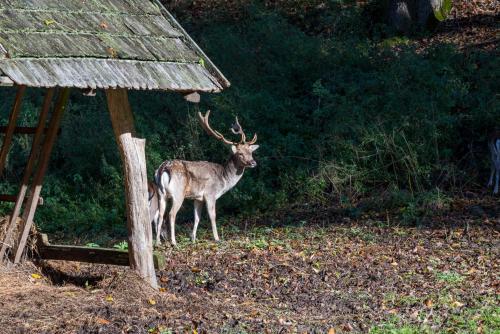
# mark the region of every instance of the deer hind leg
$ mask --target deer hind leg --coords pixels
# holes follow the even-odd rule
[[[175,226],[175,222],[176,216],[178,212],[182,205],[184,199],[184,195],[179,193],[173,193],[172,196],[172,206],[169,215],[170,230],[171,238],[171,244],[176,247]]]
[[[498,194],[499,190],[500,172],[500,156],[497,155],[495,162],[495,185],[493,193],[496,194]]]
[[[155,221],[156,235],[156,243],[157,245],[161,245],[161,240],[162,222],[163,224],[166,209],[167,201],[167,196],[163,194],[159,193],[159,203],[158,216]]]
[[[192,233],[192,242],[195,242],[196,240],[196,235],[198,226],[201,216],[203,202],[198,200],[194,200],[194,225]]]
[[[491,170],[490,177],[488,182],[487,187],[489,187],[493,186],[493,180],[495,173],[495,171],[496,169],[494,164],[492,160],[491,166]]]
[[[216,213],[215,200],[213,199],[206,199],[206,205],[208,213],[211,223],[214,240],[218,242],[219,238],[216,225]]]

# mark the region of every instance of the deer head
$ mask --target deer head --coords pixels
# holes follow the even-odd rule
[[[228,140],[220,133],[210,127],[208,119],[210,114],[210,110],[203,116],[200,111],[198,114],[201,125],[207,133],[226,144],[230,145],[233,154],[233,158],[238,167],[245,168],[253,168],[257,166],[257,164],[253,157],[253,152],[259,148],[259,145],[254,145],[257,140],[257,135],[255,134],[251,141],[246,142],[246,136],[239,122],[237,116],[234,124],[232,125],[231,130],[234,134],[239,134],[241,137],[239,142],[235,142]]]

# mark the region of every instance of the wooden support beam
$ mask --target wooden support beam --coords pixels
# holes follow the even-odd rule
[[[30,155],[26,166],[18,195],[14,199],[15,205],[9,221],[7,225],[7,229],[4,237],[4,241],[0,250],[0,262],[2,261],[5,255],[10,238],[13,230],[14,230],[16,222],[21,210],[22,205],[25,199],[29,181],[34,167],[39,155],[41,145],[42,135],[45,128],[45,124],[48,116],[54,93],[54,88],[49,88],[46,93],[40,114],[36,132],[33,138]],[[43,204],[43,198],[39,197],[37,204]],[[8,201],[8,198],[4,199]]]
[[[38,234],[37,251],[40,257],[45,260],[57,260],[74,261],[90,263],[109,264],[114,265],[129,266],[130,264],[129,255],[127,250],[104,248],[85,247],[81,246],[55,245],[50,244],[46,234]],[[153,260],[155,268],[160,270],[165,268],[166,262],[164,255],[158,252],[154,252],[153,256]]]
[[[14,248],[15,257],[14,258],[14,263],[19,263],[31,228],[39,199],[43,181],[48,165],[53,146],[55,142],[62,117],[66,107],[70,92],[69,88],[62,88],[59,93],[56,105],[49,124],[49,130],[45,138],[36,172],[34,178],[30,196],[26,204],[26,208],[23,213],[23,220],[24,224],[20,230],[21,232],[17,239],[17,243]]]
[[[12,140],[13,135],[17,120],[21,109],[22,101],[26,88],[26,86],[19,86],[16,95],[15,100],[9,119],[1,150],[0,151],[0,177],[3,173],[3,172],[10,147]]]
[[[18,195],[0,194],[0,202],[16,202]],[[38,205],[43,205],[43,197],[40,196],[38,201]]]
[[[147,177],[145,153],[145,139],[136,138],[133,115],[130,106],[126,89],[107,89],[106,93],[109,111],[113,128],[118,145],[123,165],[125,184],[126,206],[127,218],[130,267],[134,270],[148,283],[154,288],[158,288],[153,261],[152,228],[148,217],[147,196]]]
[[[24,127],[15,127],[13,133],[16,134],[35,134],[38,128],[39,127],[26,127],[22,126]],[[0,133],[6,133],[8,129],[8,127],[6,126],[0,126]],[[48,129],[47,128],[43,128],[43,133],[46,133]],[[61,131],[61,130],[59,128],[58,133],[59,135]]]

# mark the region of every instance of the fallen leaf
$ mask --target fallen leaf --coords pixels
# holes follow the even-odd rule
[[[344,331],[348,331],[349,332],[353,330],[354,329],[352,325],[349,323],[345,324],[343,327]]]
[[[112,296],[111,295],[107,295],[109,296],[106,296],[105,300],[109,302],[113,302],[114,300]]]
[[[454,301],[451,305],[454,307],[459,308],[464,306],[465,304],[462,303],[458,301]]]
[[[192,267],[191,270],[193,273],[197,273],[201,272],[201,269],[197,267]]]
[[[161,278],[160,276],[160,281],[164,283],[168,282],[168,278],[166,276],[162,276]]]
[[[107,29],[108,27],[107,23],[103,21],[103,22],[100,23],[100,27],[103,29]]]
[[[167,291],[166,288],[159,288],[159,291],[162,292],[166,292]]]
[[[32,276],[31,277],[35,279],[41,279],[42,277],[40,274],[34,273],[30,275]]]
[[[102,325],[105,325],[110,324],[110,321],[107,320],[99,317],[96,320],[96,322]]]
[[[433,303],[431,299],[426,299],[424,302],[425,306],[429,308],[431,308],[433,305]]]
[[[47,26],[49,26],[56,23],[56,21],[52,19],[46,19],[48,20],[44,20],[44,24]]]
[[[331,328],[328,330],[328,334],[336,334],[336,330],[333,328]]]
[[[109,53],[112,58],[116,58],[117,57],[117,53],[115,49],[111,47],[110,47],[107,49],[108,55]]]
[[[150,305],[156,305],[156,301],[153,299],[149,299],[148,302]]]

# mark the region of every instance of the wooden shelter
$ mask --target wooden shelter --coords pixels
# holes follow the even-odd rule
[[[3,170],[13,135],[20,132],[33,134],[32,149],[17,196],[0,195],[0,200],[14,201],[15,205],[8,226],[5,240],[0,240],[0,259],[4,259],[9,248],[15,263],[20,261],[39,201],[43,178],[48,165],[50,155],[69,96],[70,88],[105,90],[113,128],[119,148],[124,168],[129,238],[129,254],[130,266],[152,285],[156,286],[152,253],[152,231],[148,220],[147,201],[147,181],[145,159],[145,140],[136,137],[132,112],[128,101],[127,90],[158,90],[173,91],[189,94],[195,92],[218,92],[230,85],[228,81],[158,0],[0,0],[0,86],[17,86],[17,92],[7,126],[1,129],[5,134],[0,154],[0,175]],[[16,127],[16,121],[21,109],[22,98],[26,87],[39,87],[47,90],[36,129]],[[12,246],[6,242],[10,237],[22,211],[22,224]]]

